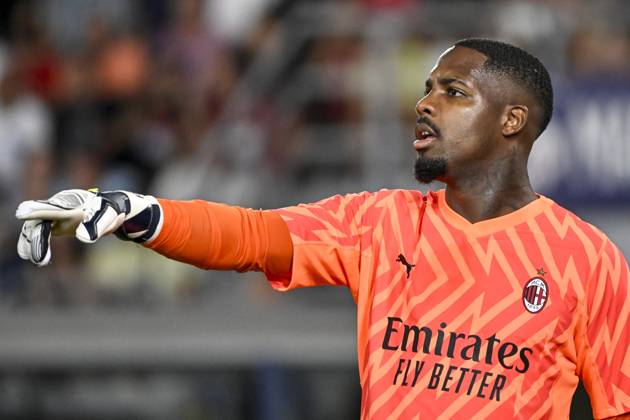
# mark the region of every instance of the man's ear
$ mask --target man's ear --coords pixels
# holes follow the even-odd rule
[[[508,105],[505,110],[502,120],[502,134],[507,137],[515,135],[522,131],[526,124],[528,117],[528,107],[524,105]]]

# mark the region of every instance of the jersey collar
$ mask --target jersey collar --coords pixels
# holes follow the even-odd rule
[[[470,222],[451,208],[447,203],[445,195],[445,188],[433,193],[439,210],[444,219],[453,226],[467,233],[477,236],[488,234],[513,227],[533,218],[541,213],[552,205],[553,201],[542,195],[538,194],[539,198],[516,210],[505,215],[473,223]]]

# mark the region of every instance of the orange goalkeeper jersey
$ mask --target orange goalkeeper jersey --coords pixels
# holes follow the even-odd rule
[[[378,192],[337,196],[312,204],[276,209],[288,225],[294,248],[292,273],[285,278],[266,274],[272,286],[279,290],[319,285],[342,285],[349,288],[358,306],[358,354],[362,396],[361,419],[509,419],[568,418],[572,396],[580,378],[588,391],[596,419],[617,415],[630,410],[629,276],[627,263],[618,248],[601,232],[544,196],[505,216],[472,224],[448,207],[443,190],[423,195],[418,191],[384,190]]]

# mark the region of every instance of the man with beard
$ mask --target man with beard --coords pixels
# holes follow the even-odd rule
[[[443,181],[447,188],[424,195],[417,191],[393,190],[337,196],[315,203],[267,211],[256,211],[201,201],[172,201],[120,191],[97,193],[80,190],[62,191],[48,200],[21,203],[16,217],[26,220],[18,248],[20,256],[42,266],[50,262],[49,232],[72,233],[88,244],[111,232],[124,239],[134,240],[170,258],[208,269],[261,270],[277,291],[317,285],[342,285],[348,287],[358,307],[358,352],[363,419],[470,418],[568,418],[571,398],[580,378],[589,393],[595,418],[622,416],[630,410],[630,334],[627,328],[630,310],[628,265],[620,251],[603,233],[549,199],[534,192],[527,175],[527,161],[534,141],[546,127],[552,115],[552,88],[548,72],[536,58],[514,46],[490,40],[465,39],[443,52],[427,79],[424,97],[415,105],[418,118],[413,146],[417,154],[415,174],[419,182]]]

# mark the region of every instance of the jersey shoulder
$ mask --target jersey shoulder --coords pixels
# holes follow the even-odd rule
[[[394,212],[404,212],[411,213],[415,209],[422,208],[427,200],[420,191],[397,189],[382,189],[375,192],[369,192],[365,191],[357,193],[337,194],[312,203],[305,203],[272,210],[281,215],[290,228],[292,224],[297,223],[301,226],[310,221],[313,226],[324,221],[339,227],[343,225],[353,227],[364,225],[375,225],[384,217]]]
[[[402,189],[381,189],[374,193],[375,200],[380,201],[388,200],[394,203],[413,203],[417,205],[424,205],[430,197],[432,193],[430,192],[425,195],[421,191]]]
[[[367,207],[376,206],[380,207],[395,206],[405,204],[413,204],[421,206],[425,204],[429,195],[424,195],[421,191],[401,189],[381,189],[374,192],[363,191],[358,193],[340,194],[334,195],[312,204],[303,204],[304,206],[317,205],[330,208],[347,207]]]
[[[589,222],[584,220],[573,212],[563,207],[552,200],[551,202],[549,219],[554,227],[556,232],[560,236],[565,236],[569,229],[574,232],[580,234],[576,236],[582,244],[589,242],[596,251],[597,249],[598,254],[607,250],[614,252],[620,252],[618,247],[612,241],[601,229]]]

